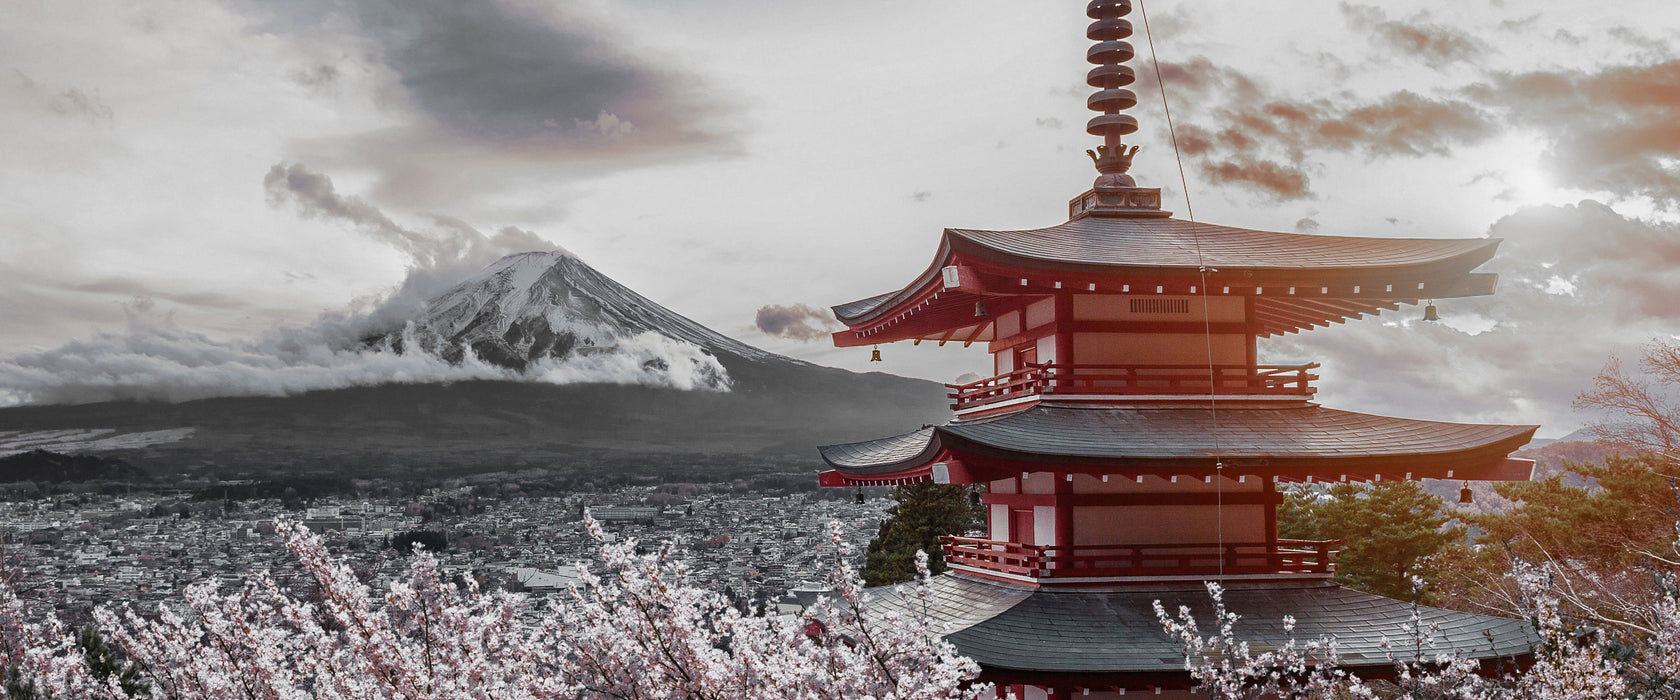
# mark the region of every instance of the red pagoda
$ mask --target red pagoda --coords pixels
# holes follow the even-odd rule
[[[1126,172],[1137,149],[1120,142],[1138,126],[1124,111],[1134,104],[1129,0],[1096,0],[1088,5],[1092,94],[1089,132],[1105,142],[1090,153],[1100,174],[1091,189],[1070,200],[1066,223],[1025,231],[945,229],[930,267],[901,289],[833,308],[848,329],[833,335],[837,346],[869,346],[903,340],[986,344],[997,376],[952,387],[954,420],[893,437],[821,448],[824,486],[898,485],[923,481],[985,485],[988,536],[946,538],[946,562],[952,571],[934,579],[935,617],[948,624],[947,639],[983,666],[983,677],[1026,698],[1111,697],[1137,691],[1189,697],[1182,651],[1157,623],[1151,602],[1209,610],[1204,580],[1222,581],[1228,608],[1244,616],[1243,632],[1254,645],[1282,644],[1284,614],[1297,618],[1296,639],[1337,638],[1343,666],[1365,676],[1393,673],[1383,637],[1398,637],[1413,605],[1341,587],[1331,582],[1335,542],[1290,541],[1277,537],[1278,483],[1444,479],[1470,481],[1528,480],[1533,463],[1508,456],[1530,440],[1537,426],[1477,425],[1393,418],[1325,408],[1313,402],[1316,364],[1260,365],[1256,339],[1330,325],[1428,300],[1492,294],[1497,276],[1474,271],[1494,255],[1499,240],[1390,239],[1274,233],[1176,219],[1161,209],[1160,189],[1139,187]],[[1459,652],[1493,665],[1529,653],[1535,638],[1525,622],[1423,607],[1423,620],[1436,627],[1437,652]]]

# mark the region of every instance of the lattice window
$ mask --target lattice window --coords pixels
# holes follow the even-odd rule
[[[1156,298],[1134,298],[1129,300],[1129,309],[1131,313],[1182,314],[1190,314],[1190,303],[1188,299]]]

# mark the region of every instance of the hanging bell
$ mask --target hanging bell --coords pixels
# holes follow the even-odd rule
[[[872,348],[871,362],[881,362],[882,360],[881,352],[878,347]]]
[[[971,505],[977,507],[982,504],[982,497],[978,489],[970,491],[970,501]]]
[[[990,315],[985,301],[982,299],[975,302],[974,311],[974,317],[986,317]]]
[[[860,505],[864,504],[866,502],[866,498],[863,492],[859,488],[855,494],[856,503]]]
[[[1473,504],[1473,493],[1466,480],[1462,485],[1459,501],[1460,504]]]
[[[1431,302],[1425,306],[1423,320],[1426,321],[1433,322],[1439,320],[1438,308]]]

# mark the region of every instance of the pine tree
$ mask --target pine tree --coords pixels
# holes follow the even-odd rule
[[[1304,488],[1291,490],[1279,510],[1279,536],[1307,539],[1341,539],[1335,578],[1345,586],[1393,598],[1411,600],[1414,594],[1413,576],[1431,579],[1427,559],[1464,538],[1463,526],[1444,527],[1451,519],[1444,511],[1442,500],[1412,481],[1389,481],[1366,484],[1336,484],[1326,491]]]
[[[138,670],[131,664],[123,663],[114,651],[110,649],[95,626],[90,624],[81,628],[77,638],[77,646],[81,651],[93,678],[103,681],[115,674],[124,694],[129,697],[138,697],[148,693],[149,686],[140,679]]]
[[[936,574],[946,570],[939,538],[945,535],[959,535],[982,525],[984,508],[970,501],[970,488],[958,485],[943,485],[921,482],[896,488],[893,495],[896,502],[880,526],[877,536],[869,545],[865,565],[861,573],[866,586],[888,585],[913,580],[916,573],[916,551],[928,553],[930,570]]]

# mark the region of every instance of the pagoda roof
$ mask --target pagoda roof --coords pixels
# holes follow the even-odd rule
[[[1092,217],[1032,230],[945,229],[932,265],[904,288],[832,307],[836,317],[851,329],[834,335],[841,345],[871,344],[911,338],[989,340],[989,319],[974,320],[973,302],[988,296],[1046,294],[1065,289],[1096,293],[1196,294],[1195,290],[1255,296],[1267,318],[1261,335],[1281,334],[1397,308],[1400,303],[1492,293],[1496,275],[1470,272],[1493,256],[1500,239],[1400,239],[1269,232],[1162,217]],[[955,266],[965,271],[957,287],[942,277],[942,269]]]
[[[1203,265],[1221,270],[1253,270],[1317,272],[1428,265],[1469,257],[1479,264],[1492,256],[1500,241],[1496,239],[1398,239],[1270,232],[1169,218],[1091,217],[1034,230],[998,231],[972,229],[946,229],[954,248],[1014,258],[1018,261],[1113,268],[1174,269],[1196,271]]]
[[[1526,481],[1525,460],[1508,461],[1505,456],[1530,440],[1538,426],[1469,424],[1397,418],[1332,409],[1306,402],[1277,402],[1210,407],[1205,405],[1101,406],[1041,402],[1014,412],[964,420],[882,439],[819,447],[823,459],[835,470],[827,479],[832,485],[929,479],[933,462],[960,462],[981,480],[989,470],[1004,475],[1031,468],[1094,473],[1177,474],[1218,465],[1240,474],[1271,475],[1290,481],[1307,479],[1448,478]]]
[[[1060,674],[1184,674],[1184,656],[1180,641],[1165,634],[1152,607],[1157,600],[1170,612],[1186,605],[1199,622],[1212,629],[1216,624],[1208,591],[1200,583],[1096,588],[1035,587],[950,572],[932,579],[927,612],[959,652],[979,662],[987,673]],[[1406,637],[1402,626],[1412,620],[1413,604],[1345,588],[1327,581],[1227,582],[1223,596],[1227,610],[1240,616],[1235,633],[1256,649],[1281,647],[1289,638],[1281,619],[1287,615],[1296,618],[1293,638],[1304,642],[1334,636],[1342,666],[1379,673],[1394,669],[1388,654],[1411,661],[1411,650],[1400,644],[1385,650],[1383,640]],[[1527,621],[1419,606],[1416,611],[1437,642],[1424,656],[1459,653],[1480,660],[1529,655],[1540,640]],[[921,611],[922,600],[914,594],[915,582],[868,590],[867,613],[875,617],[894,611],[907,616]]]

